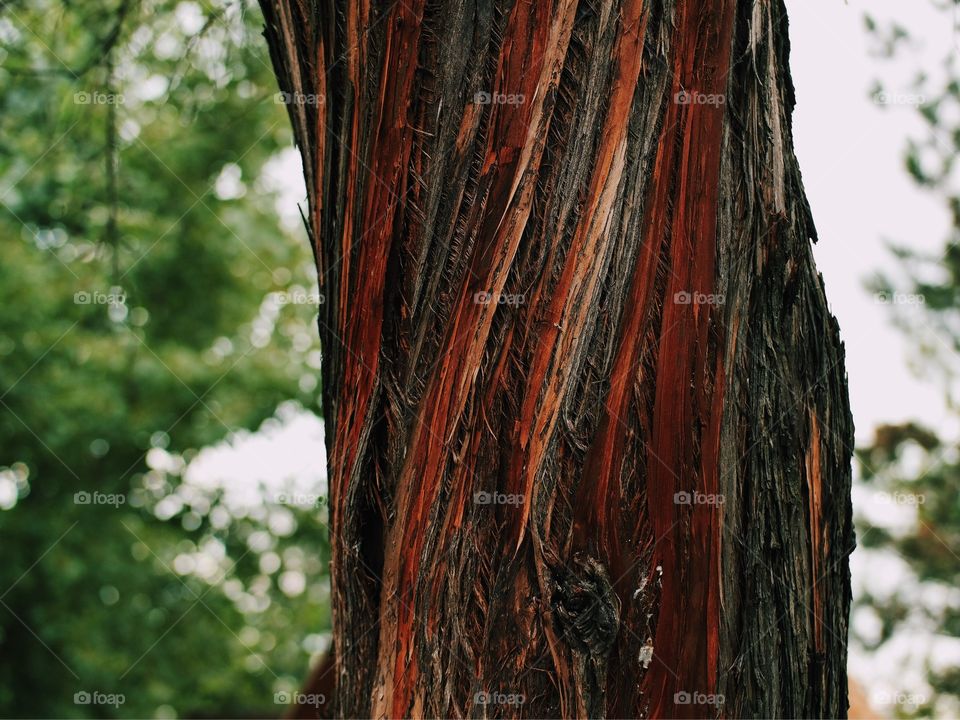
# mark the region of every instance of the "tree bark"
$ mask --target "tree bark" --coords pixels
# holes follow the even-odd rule
[[[843,717],[846,712],[846,648],[852,527],[850,499],[852,433],[841,342],[811,255],[816,235],[793,149],[787,23],[783,0],[535,0],[400,0],[262,0],[271,54],[302,155],[309,202],[308,222],[322,291],[323,401],[328,443],[337,714],[344,717]]]

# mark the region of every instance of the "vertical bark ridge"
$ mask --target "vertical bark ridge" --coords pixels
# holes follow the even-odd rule
[[[817,239],[792,146],[790,119],[795,99],[787,68],[789,49],[785,10],[781,3],[740,4],[730,84],[740,92],[730,93],[722,185],[736,189],[725,201],[720,220],[721,276],[730,326],[737,329],[727,342],[727,396],[739,400],[724,409],[721,449],[721,484],[725,495],[722,557],[724,610],[721,621],[721,691],[727,698],[725,713],[732,717],[744,715],[827,717],[846,714],[846,634],[850,594],[847,558],[852,548],[849,451],[853,430],[847,401],[842,347],[836,322],[828,312],[822,281],[815,271],[810,244]]]
[[[533,499],[534,484],[559,416],[560,401],[576,368],[575,361],[583,356],[580,346],[589,337],[584,331],[588,315],[596,302],[599,283],[608,260],[613,239],[610,217],[621,187],[626,147],[627,123],[640,71],[642,40],[646,25],[646,16],[642,16],[642,0],[629,0],[621,9],[621,31],[614,51],[611,92],[593,168],[579,221],[574,231],[559,282],[552,288],[544,315],[537,318],[542,327],[530,363],[519,419],[519,435],[511,465],[514,475],[507,479],[507,487],[512,491]],[[522,541],[531,505],[525,503],[514,527],[518,545]]]
[[[513,105],[493,105],[481,183],[487,187],[488,202],[467,274],[464,278],[447,329],[442,355],[435,368],[411,435],[398,484],[396,521],[388,532],[381,614],[381,638],[378,682],[373,693],[373,716],[405,716],[418,708],[422,714],[425,700],[418,692],[419,654],[414,647],[418,628],[414,625],[422,582],[422,550],[427,539],[427,522],[433,517],[441,479],[450,454],[450,443],[473,385],[496,305],[475,302],[477,292],[500,296],[528,217],[549,117],[547,83],[555,82],[569,36],[574,4],[568,1],[555,10],[550,3],[515,5],[505,33],[494,92],[530,97],[532,101]],[[518,77],[524,81],[512,87],[502,79]]]

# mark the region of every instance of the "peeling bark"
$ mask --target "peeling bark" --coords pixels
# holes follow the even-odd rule
[[[846,712],[846,643],[849,600],[851,424],[841,343],[810,250],[816,235],[793,151],[787,22],[782,0],[475,1],[261,0],[271,53],[303,159],[310,209],[307,220],[325,298],[320,316],[330,489],[336,713],[342,717],[843,717]]]

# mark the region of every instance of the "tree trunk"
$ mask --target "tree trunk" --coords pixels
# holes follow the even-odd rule
[[[322,294],[323,398],[329,459],[336,709],[344,717],[840,717],[846,715],[846,645],[849,599],[851,422],[840,339],[811,255],[816,236],[793,150],[787,24],[783,0],[535,0],[400,0],[262,0],[272,57],[302,155]]]

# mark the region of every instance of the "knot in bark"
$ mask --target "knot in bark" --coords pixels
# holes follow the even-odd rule
[[[597,658],[604,657],[609,653],[619,631],[620,617],[620,601],[614,591],[606,569],[599,561],[585,554],[578,553],[573,556],[572,568],[559,568],[554,571],[554,589],[551,602],[560,633],[574,651]]]

